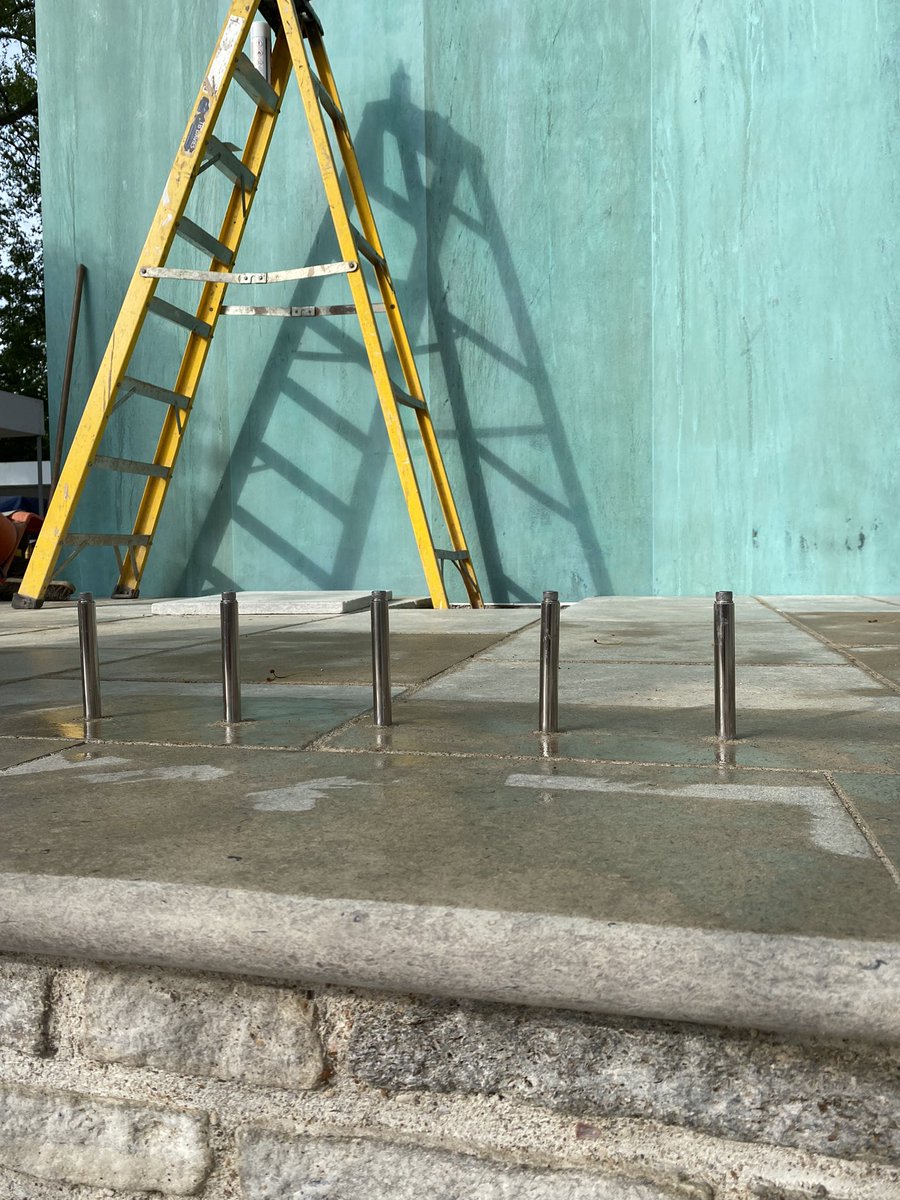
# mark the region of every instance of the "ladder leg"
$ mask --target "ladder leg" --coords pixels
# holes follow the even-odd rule
[[[430,414],[427,409],[415,411],[436,493],[454,550],[467,551],[467,545]],[[384,252],[354,146],[345,124],[335,123],[335,134],[364,235],[384,258]],[[393,339],[408,388],[412,395],[424,399],[424,391],[397,298],[388,273],[379,271],[377,276]],[[324,43],[320,37],[312,37],[310,45],[319,76],[333,96],[337,98],[337,87]],[[473,563],[469,559],[458,564],[472,607],[484,607]]]
[[[471,604],[479,606],[482,600],[446,474],[384,254],[322,39],[316,30],[307,28],[306,32],[321,86],[317,88],[304,41],[304,32],[295,19],[293,0],[278,0],[291,48],[297,80],[342,255],[357,256],[361,253],[372,261],[408,392],[407,401],[412,399],[429,466],[454,549],[463,560],[459,563]],[[418,479],[415,471],[366,281],[361,270],[349,279],[356,310],[426,580],[434,607],[450,606]],[[340,184],[335,160],[320,105],[321,98],[334,122],[335,133],[362,229],[361,242],[353,229]]]
[[[121,381],[133,353],[157,285],[157,279],[144,277],[137,268],[131,281],[64,466],[14,604],[21,608],[40,607],[112,410]],[[161,265],[169,253],[193,186],[198,163],[202,163],[208,142],[222,106],[229,81],[260,0],[232,0],[231,4],[140,257],[139,265]]]
[[[155,461],[170,468],[168,476],[148,478],[134,524],[134,534],[148,537],[150,541],[138,545],[124,562],[113,596],[134,598],[138,594],[141,580],[169,486],[201,375],[210,349],[211,340],[191,333],[184,353],[174,390],[188,397],[191,402],[185,410],[169,409],[157,447]],[[278,97],[278,103],[270,113],[258,109],[252,121],[242,160],[258,180],[262,171],[280,111],[281,104],[291,73],[292,63],[286,39],[281,35],[276,41],[272,54],[272,85]],[[246,227],[256,190],[245,193],[237,183],[233,190],[218,239],[236,254]],[[215,329],[227,288],[226,284],[206,282],[195,315]]]
[[[458,565],[473,607],[483,603],[392,281],[322,39],[322,28],[305,0],[230,0],[229,10],[149,232],[52,499],[15,606],[39,608],[63,544],[112,546],[120,564],[115,596],[137,596],[229,282],[269,282],[326,273],[322,266],[246,278],[230,272],[240,245],[291,73],[295,73],[344,263],[324,265],[347,273],[363,340],[429,591],[436,608],[449,606],[441,568],[446,559]],[[71,534],[69,525],[93,467],[147,477],[132,533]],[[134,392],[163,403],[168,407],[152,463],[99,454],[101,441],[113,411]],[[190,331],[173,388],[133,376],[128,368],[147,316],[150,311]],[[218,238],[186,218],[186,208],[195,182],[206,166],[217,166],[234,184]],[[453,549],[436,550],[399,406],[414,408],[426,460]],[[234,80],[254,99],[256,110],[241,160],[212,134],[226,96]],[[242,53],[256,11],[263,13],[277,33],[270,78],[263,77]],[[402,374],[405,390],[392,380],[368,284],[357,264],[362,255],[374,270]],[[202,280],[204,286],[195,312],[188,312],[156,296],[159,278]],[[176,235],[210,254],[210,270],[203,272],[165,266]],[[332,120],[361,230],[352,225],[323,113]],[[307,51],[307,40],[319,74],[314,74]]]

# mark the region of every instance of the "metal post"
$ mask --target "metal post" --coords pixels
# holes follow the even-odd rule
[[[560,605],[557,591],[544,591],[541,609],[540,685],[539,731],[545,734],[558,732],[558,686]]]
[[[388,601],[389,595],[387,591],[373,591],[371,607],[374,724],[378,727],[387,727],[392,725]]]
[[[241,690],[239,644],[239,618],[236,592],[223,592],[220,604],[220,615],[222,650],[223,703],[225,723],[230,725],[241,721]]]
[[[736,736],[735,675],[735,638],[733,594],[729,591],[717,591],[714,605],[715,713],[716,735],[720,740],[734,740]]]
[[[96,616],[96,605],[92,593],[84,592],[79,599],[77,605],[84,715],[85,722],[90,722],[102,716],[99,671],[99,661]]]

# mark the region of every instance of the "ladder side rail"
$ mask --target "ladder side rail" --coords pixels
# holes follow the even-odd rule
[[[320,37],[310,35],[309,41],[318,74],[344,120],[335,123],[335,134],[339,151],[347,173],[347,178],[363,234],[380,258],[387,260],[366,189],[324,42]],[[375,270],[391,327],[391,331],[408,389],[411,395],[424,400],[424,393],[401,313],[398,301],[389,272]]]
[[[131,358],[158,281],[140,274],[141,265],[163,265],[175,238],[178,223],[185,210],[198,165],[202,163],[209,137],[215,126],[227,89],[220,86],[223,80],[230,77],[245,40],[260,0],[232,0],[173,164],[143,248],[102,359],[19,590],[19,607],[40,605],[86,483],[87,473],[108,423],[116,395]]]
[[[163,506],[212,341],[191,333],[185,348],[174,389],[188,398],[189,404],[180,411],[170,409],[165,418],[154,461],[169,468],[168,478],[151,477],[147,480],[134,523],[133,535],[149,538],[138,546],[125,562],[113,595],[134,597],[138,594],[141,580],[160,519]],[[292,71],[292,61],[285,36],[279,35],[272,50],[271,81],[278,100],[271,111],[258,107],[254,115],[245,144],[242,161],[259,180],[266,160]],[[238,182],[233,188],[218,238],[237,256],[258,186],[246,193]],[[204,285],[195,315],[215,330],[229,284],[210,280]],[[223,268],[218,273],[229,275]]]
[[[382,343],[363,269],[348,276],[365,346],[418,549],[428,588],[435,608],[447,608],[449,604],[405,430],[398,409]],[[315,88],[303,33],[297,21],[293,0],[278,0],[284,29],[290,45],[296,76],[341,254],[346,259],[356,258],[358,252],[331,145]],[[392,291],[387,293],[386,304],[396,304]],[[374,248],[381,254],[381,243],[373,243]]]
[[[309,40],[318,75],[343,119],[335,124],[335,133],[363,233],[383,260],[384,250],[337,88],[327,51],[322,37],[311,34]],[[453,549],[468,553],[468,547],[429,409],[416,409],[416,417],[437,495]],[[375,269],[397,353],[410,395],[425,402],[424,391],[396,294],[389,273]],[[473,565],[471,559],[457,563],[472,607],[483,607],[483,602]]]

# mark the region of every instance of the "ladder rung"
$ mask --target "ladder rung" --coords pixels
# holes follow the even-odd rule
[[[201,337],[208,339],[212,336],[212,327],[194,315],[157,297],[152,297],[147,307],[157,315],[165,319],[182,326]]]
[[[271,115],[275,112],[278,102],[278,95],[265,78],[257,69],[246,55],[242,53],[235,63],[234,76],[235,80],[265,114]]]
[[[209,166],[214,166],[233,182],[241,185],[245,191],[252,191],[256,184],[256,176],[236,155],[230,148],[214,136],[210,135],[207,145],[206,162]]]
[[[470,561],[470,554],[468,551],[450,550],[442,550],[435,548],[434,552],[435,556],[438,560],[458,562]]]
[[[357,247],[364,257],[365,257],[375,266],[389,274],[386,261],[374,248],[359,230],[351,224],[350,227]]]
[[[424,401],[409,394],[400,389],[397,385],[391,382],[392,391],[395,399],[398,404],[423,411],[427,411],[427,407]]]
[[[204,271],[180,268],[156,267],[141,267],[139,272],[142,277],[218,283],[225,284],[267,284],[334,275],[352,273],[358,270],[358,263],[352,259],[333,263],[317,264],[312,266],[273,272],[233,273],[221,271]]]
[[[136,393],[167,404],[178,409],[185,410],[189,407],[189,398],[183,395],[162,387],[128,376],[124,376],[121,383],[121,388],[128,392]]]
[[[182,217],[178,225],[177,232],[180,237],[202,251],[209,254],[212,258],[230,267],[234,260],[234,252],[217,238],[186,217]]]
[[[127,546],[132,548],[150,546],[150,535],[117,534],[105,534],[89,533],[85,534],[69,533],[62,539],[64,544],[75,546],[80,548],[88,546]]]
[[[94,466],[122,473],[168,478],[171,473],[170,468],[155,464],[135,460],[116,458],[97,455],[92,462]]]
[[[322,82],[311,72],[311,76],[318,99],[322,107],[336,124],[346,131],[348,127],[345,116],[337,106]]]
[[[219,313],[224,316],[292,317],[306,318],[324,316],[337,316],[352,315],[356,313],[356,305],[349,304],[345,305],[275,307],[263,306],[223,306]],[[372,305],[375,312],[387,312],[386,306],[380,302]]]

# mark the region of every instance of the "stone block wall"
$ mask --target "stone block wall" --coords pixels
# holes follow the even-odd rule
[[[900,1048],[812,1042],[742,1031],[585,1016],[578,1013],[359,992],[163,970],[0,957],[0,1200],[118,1200],[150,1193],[216,1200],[776,1200],[900,1200]]]

